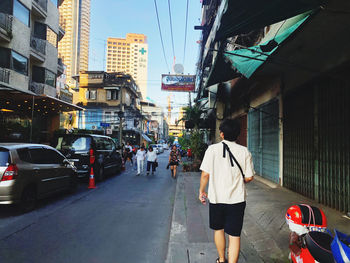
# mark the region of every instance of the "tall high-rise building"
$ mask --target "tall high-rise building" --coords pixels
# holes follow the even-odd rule
[[[147,78],[148,56],[148,51],[147,36],[142,34],[128,33],[125,38],[113,38],[111,37],[107,39],[107,48],[106,71],[109,72],[123,72],[131,75],[136,82],[140,89],[143,99],[145,99],[147,95]]]
[[[78,75],[80,71],[84,71],[88,70],[89,50],[90,20],[90,0],[65,0],[59,8],[60,16],[60,22],[63,27],[65,34],[58,46],[59,57],[62,58],[63,62],[67,67],[66,71],[67,79],[67,84],[71,87],[75,87],[75,80],[72,79],[72,76]]]

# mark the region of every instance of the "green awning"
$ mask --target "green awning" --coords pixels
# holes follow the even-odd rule
[[[268,40],[260,45],[252,47],[235,50],[236,51],[225,52],[224,55],[232,64],[232,67],[245,76],[245,77],[250,78],[255,71],[264,63],[265,63],[269,56],[277,50],[279,45],[284,41],[299,27],[311,16],[307,15],[308,16],[304,17],[279,33],[274,37]],[[276,43],[272,46],[269,51],[263,52],[264,48],[265,47],[270,45],[272,41]]]
[[[257,29],[279,22],[305,12],[315,9],[323,4],[326,0],[223,0],[225,5],[220,21],[220,25],[216,33],[216,40],[221,40],[241,34],[245,34]]]

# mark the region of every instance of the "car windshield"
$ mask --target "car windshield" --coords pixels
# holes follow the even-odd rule
[[[10,162],[9,158],[9,154],[8,150],[2,149],[0,149],[0,166],[7,166]]]
[[[89,137],[82,137],[72,136],[69,136],[65,137],[59,137],[58,139],[58,143],[56,147],[57,150],[68,150],[81,151],[85,151],[90,149],[91,138]]]

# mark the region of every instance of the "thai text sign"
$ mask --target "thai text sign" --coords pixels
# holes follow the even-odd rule
[[[195,75],[176,75],[162,74],[162,82],[161,89],[167,91],[171,91],[190,92],[194,92],[195,88]]]

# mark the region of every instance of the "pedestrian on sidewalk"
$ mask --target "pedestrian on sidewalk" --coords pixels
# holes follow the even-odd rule
[[[177,165],[178,167],[180,160],[181,162],[181,156],[176,146],[177,145],[173,145],[171,149],[171,151],[169,155],[169,165],[171,170],[171,174],[172,178],[176,179]]]
[[[136,155],[137,163],[137,176],[139,176],[142,171],[143,174],[144,168],[144,163],[146,155],[145,149],[146,148],[142,147],[137,151]]]
[[[147,175],[148,177],[150,170],[151,165],[152,167],[152,175],[153,175],[156,169],[157,155],[155,151],[153,151],[153,147],[151,146],[149,146],[147,154],[146,153],[147,159]]]
[[[222,141],[218,143],[210,145],[205,154],[200,168],[202,171],[200,182],[199,195],[199,200],[205,205],[207,197],[209,200],[209,222],[210,228],[214,230],[214,240],[219,256],[215,263],[237,263],[240,249],[240,237],[243,224],[244,211],[246,206],[246,194],[245,183],[252,181],[255,174],[251,154],[246,147],[240,145],[235,142],[240,132],[240,125],[238,121],[229,119],[225,119],[221,124],[219,128]],[[225,233],[229,235],[228,258],[228,262],[226,259],[226,244]],[[205,190],[209,181],[208,191],[208,195]]]

